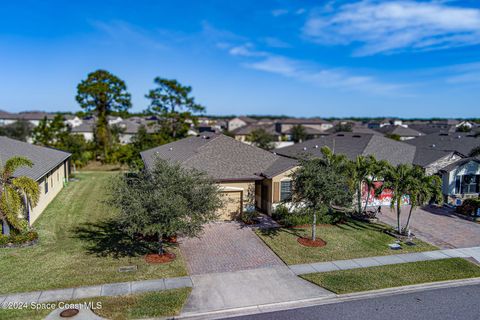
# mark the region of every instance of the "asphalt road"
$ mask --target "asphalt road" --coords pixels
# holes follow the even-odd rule
[[[250,320],[289,320],[294,319],[311,320],[315,319],[370,320],[406,320],[417,319],[450,320],[458,319],[465,320],[480,320],[480,285],[470,285],[468,286],[430,290],[420,292],[373,298],[304,308],[238,317],[227,319]]]

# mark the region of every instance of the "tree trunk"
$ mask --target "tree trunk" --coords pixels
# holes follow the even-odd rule
[[[371,188],[368,185],[367,191],[366,202],[364,208],[363,212],[364,211],[366,211],[367,210],[368,202],[369,201]]]
[[[11,235],[10,234],[10,227],[7,221],[5,220],[7,219],[2,219],[3,230],[3,234],[7,236]]]
[[[411,204],[410,203],[410,208],[409,213],[406,224],[404,228],[405,231],[407,231],[409,227],[410,220],[412,213],[413,209],[413,205]]]
[[[362,205],[361,201],[362,197],[362,181],[360,181],[358,187],[357,195],[357,199],[358,205],[357,203],[358,209],[358,214],[361,215],[362,211]]]
[[[313,216],[312,233],[312,240],[315,241],[316,239],[316,229],[317,215],[315,211],[314,210]]]
[[[400,219],[401,210],[400,206],[401,202],[401,199],[397,199],[397,230],[399,234],[401,234]]]
[[[164,254],[163,243],[163,238],[161,234],[159,234],[158,237],[158,253],[160,256]]]

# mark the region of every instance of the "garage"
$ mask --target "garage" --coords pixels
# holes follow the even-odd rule
[[[223,204],[223,208],[219,210],[219,220],[233,220],[237,218],[241,214],[242,210],[243,198],[243,190],[225,190],[221,192]]]

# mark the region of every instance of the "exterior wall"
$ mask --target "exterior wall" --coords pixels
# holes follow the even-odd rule
[[[231,131],[241,127],[245,126],[247,123],[242,120],[238,118],[234,118],[228,122],[228,131]]]
[[[473,197],[477,197],[479,194],[475,193],[471,194],[459,194],[457,189],[455,191],[455,185],[456,177],[469,174],[480,175],[480,164],[474,161],[471,161],[447,173],[444,173],[442,177],[443,183],[443,192],[446,197],[448,203],[452,204],[456,204],[456,199],[464,199]]]
[[[267,197],[267,204],[266,208],[263,208],[266,214],[271,215],[276,206],[281,203],[280,198],[280,182],[285,181],[290,181],[292,173],[296,171],[299,167],[297,166],[276,176],[271,179],[264,179],[264,183],[268,188],[269,191]]]
[[[435,174],[441,169],[459,160],[460,160],[461,157],[455,154],[451,154],[446,156],[431,164],[425,167],[426,176],[427,175],[431,175]]]
[[[40,189],[40,198],[38,204],[34,208],[30,208],[29,213],[29,223],[31,226],[48,205],[63,188],[65,179],[65,171],[68,177],[69,171],[68,164],[68,160],[67,160],[61,164],[45,176],[38,181]],[[49,192],[45,193],[45,180],[48,180],[48,191]]]

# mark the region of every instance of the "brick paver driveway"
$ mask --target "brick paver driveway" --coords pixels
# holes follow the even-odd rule
[[[460,218],[454,215],[450,209],[443,207],[439,208],[435,207],[427,207],[423,209],[417,209],[412,213],[411,224],[412,231],[421,239],[431,243],[441,248],[456,248],[476,246],[480,246],[480,224]],[[396,213],[387,207],[381,209],[383,213],[377,216],[380,220],[393,226],[396,226]],[[403,207],[401,220],[404,225],[407,218],[409,207]]]
[[[244,227],[238,223],[234,222],[216,222],[205,226],[203,234],[198,238],[180,239],[180,248],[187,262],[190,274],[200,274],[235,271],[248,269],[252,269],[277,266],[284,266],[283,262],[259,239],[249,227]]]

